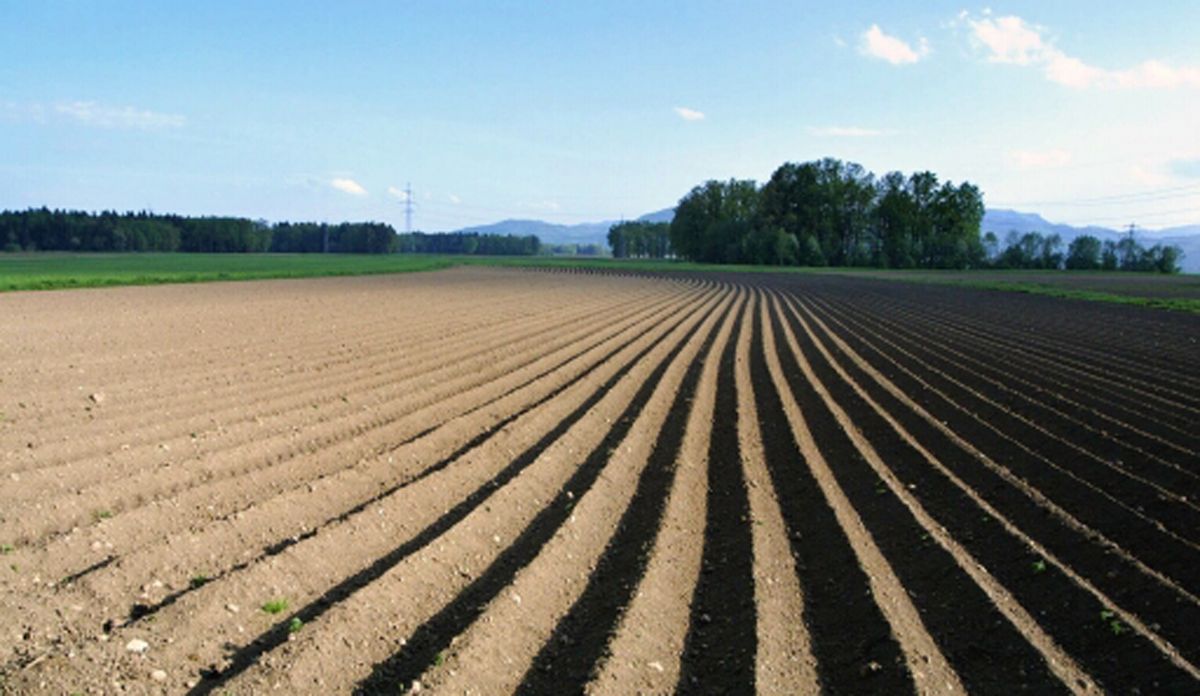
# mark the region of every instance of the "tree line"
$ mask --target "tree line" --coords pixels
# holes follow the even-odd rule
[[[7,252],[32,251],[125,252],[288,253],[360,253],[381,254],[397,252],[504,255],[535,255],[541,247],[538,237],[468,233],[398,235],[390,224],[374,222],[346,223],[270,223],[235,217],[189,217],[167,214],[105,211],[98,213],[43,208],[0,212],[0,249]]]
[[[822,160],[781,165],[762,187],[752,180],[709,181],[696,187],[680,200],[669,228],[670,249],[679,256],[693,261],[776,265],[965,268],[983,265],[986,258],[979,234],[984,208],[981,190],[969,183],[940,182],[933,172],[920,172],[907,176],[895,171],[878,178],[858,164],[827,158]]]
[[[322,223],[270,223],[235,217],[186,217],[181,215],[107,211],[96,213],[39,208],[22,211],[0,211],[0,247],[5,251],[169,252],[243,253],[270,252],[313,253],[389,253],[395,249],[395,231],[389,224],[373,222],[332,224]]]
[[[1006,235],[1003,249],[996,235],[989,231],[983,235],[983,243],[987,257],[993,267],[1008,269],[1054,269],[1128,271],[1178,273],[1182,250],[1176,246],[1155,244],[1147,249],[1131,235],[1115,240],[1101,240],[1093,235],[1081,235],[1072,240],[1064,251],[1061,236],[1057,234],[1042,235],[1036,232],[1020,234],[1012,230]]]
[[[577,256],[600,257],[607,255],[607,250],[602,244],[590,243],[566,243],[556,244],[540,243],[538,254],[545,256]]]
[[[540,239],[535,235],[507,235],[470,233],[453,233],[431,234],[416,232],[409,234],[401,234],[397,236],[397,250],[402,253],[458,254],[475,255],[537,255],[541,247]]]
[[[608,244],[615,258],[666,258],[672,254],[669,223],[661,222],[628,221],[616,224],[610,227],[607,237]]]

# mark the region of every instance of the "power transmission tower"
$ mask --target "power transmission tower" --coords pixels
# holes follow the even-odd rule
[[[411,234],[412,230],[413,196],[412,197],[411,183],[406,183],[405,196],[405,226],[407,234]]]

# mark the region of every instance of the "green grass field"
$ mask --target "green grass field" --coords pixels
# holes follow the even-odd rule
[[[449,267],[453,261],[443,257],[383,255],[249,254],[132,253],[124,254],[77,254],[48,252],[44,253],[0,254],[0,291],[37,290],[124,285],[139,285],[220,281],[393,273],[433,270]]]
[[[1143,306],[1200,313],[1200,276],[1127,273],[1039,271],[956,271],[802,268],[732,265],[728,266],[671,261],[536,257],[485,257],[417,255],[222,254],[163,253],[159,254],[79,254],[48,252],[38,253],[0,254],[0,292],[110,286],[395,273],[435,270],[457,265],[477,265],[523,267],[577,267],[643,271],[711,271],[817,273],[841,274],[895,281],[939,284]]]
[[[747,266],[724,266],[667,261],[538,257],[486,257],[430,255],[256,254],[146,253],[90,253],[39,252],[32,253],[0,254],[0,291],[41,290],[130,285],[376,274],[435,270],[457,265],[477,265],[523,267],[587,267],[650,271],[726,270],[753,271],[780,270],[774,268]]]

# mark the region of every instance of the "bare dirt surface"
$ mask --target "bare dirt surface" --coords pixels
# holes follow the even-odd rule
[[[429,274],[9,294],[0,297],[0,693],[683,693],[1196,693],[1200,678],[1200,316],[963,289],[824,275],[648,274],[460,268]]]

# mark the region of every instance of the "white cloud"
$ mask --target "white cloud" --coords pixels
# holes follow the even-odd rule
[[[1043,151],[1021,150],[1009,151],[1009,160],[1020,170],[1049,169],[1063,167],[1071,162],[1072,156],[1070,152],[1060,149],[1052,149]]]
[[[1170,88],[1183,87],[1200,88],[1200,66],[1184,66],[1176,67],[1157,60],[1148,60],[1133,68],[1110,73],[1112,80],[1120,87]]]
[[[348,194],[356,196],[366,196],[367,192],[364,187],[354,180],[349,178],[334,178],[328,183],[334,188]]]
[[[967,20],[973,31],[975,38],[985,45],[991,52],[988,58],[990,62],[1025,65],[1042,59],[1049,46],[1042,41],[1041,29],[1027,24],[1020,18],[1013,15],[996,19]]]
[[[388,186],[386,191],[389,196],[401,201],[408,201],[408,195],[406,191],[395,186]]]
[[[54,112],[59,115],[87,125],[105,128],[149,129],[182,127],[187,120],[182,115],[162,113],[126,106],[120,107],[108,106],[89,101],[75,101],[54,105]]]
[[[450,203],[457,205],[462,202],[460,197],[454,194],[448,194],[447,198]]]
[[[1132,68],[1121,70],[1110,70],[1091,65],[1058,49],[1051,40],[1047,39],[1045,29],[1028,23],[1018,16],[1006,16],[993,19],[988,17],[978,20],[966,19],[974,39],[987,48],[989,62],[1041,67],[1048,81],[1076,89],[1097,88],[1119,89],[1124,88],[1159,88],[1200,87],[1200,67],[1177,67],[1158,60],[1148,60]]]
[[[833,41],[835,45],[840,48],[847,48],[847,43],[840,35],[833,36]]]
[[[676,114],[686,121],[697,121],[705,119],[705,114],[700,111],[685,107],[676,106],[674,110]]]
[[[861,35],[860,50],[865,54],[888,62],[894,65],[898,65],[915,63],[929,53],[928,41],[922,37],[916,49],[902,39],[887,34],[876,24],[874,24]]]
[[[829,126],[825,127],[809,127],[808,132],[812,135],[820,137],[845,137],[856,138],[875,137],[891,135],[894,131],[858,127],[854,126]]]

